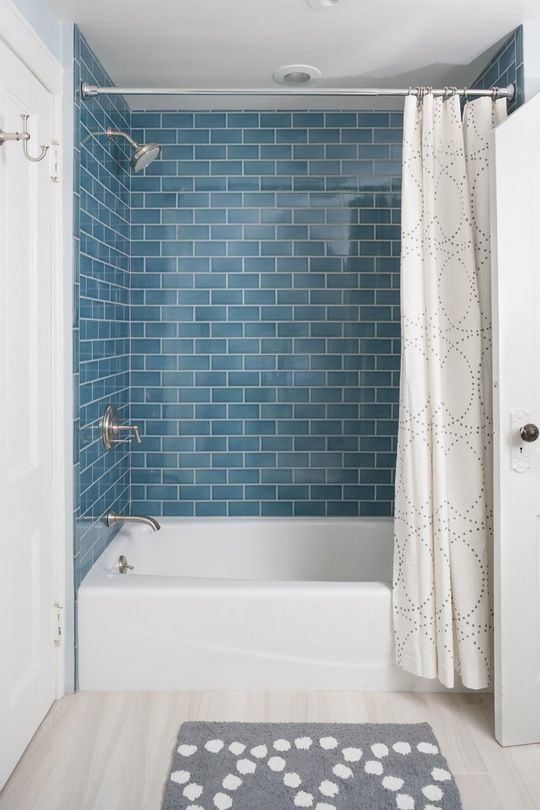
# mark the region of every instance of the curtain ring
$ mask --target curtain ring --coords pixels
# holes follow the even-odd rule
[[[491,91],[492,100],[494,101],[498,99],[499,95],[499,88],[497,87],[493,87]]]

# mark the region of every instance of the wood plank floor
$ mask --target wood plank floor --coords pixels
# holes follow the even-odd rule
[[[461,790],[464,810],[540,810],[540,745],[503,749],[494,740],[492,728],[492,699],[488,695],[407,693],[257,693],[235,692],[195,693],[81,693],[65,697],[54,705],[0,796],[0,810],[159,810],[162,789],[179,725],[185,720],[219,720],[283,722],[430,722]]]

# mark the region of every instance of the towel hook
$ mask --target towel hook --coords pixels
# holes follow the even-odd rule
[[[28,142],[31,138],[27,125],[29,114],[21,114],[22,124],[22,132],[6,132],[0,129],[0,146],[4,144],[7,141],[22,141],[23,154],[26,159],[32,162],[40,162],[46,155],[49,147],[41,144],[41,153],[37,156],[31,156],[28,151]]]

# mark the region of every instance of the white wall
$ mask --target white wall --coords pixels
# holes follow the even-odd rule
[[[540,22],[523,23],[524,72],[524,84],[525,100],[527,101],[540,92]]]
[[[63,76],[61,165],[63,201],[63,254],[64,282],[63,317],[65,325],[73,322],[72,304],[73,300],[73,197],[74,179],[73,170],[74,88],[73,55],[74,27],[72,23],[62,23],[63,37],[62,50],[64,71]],[[73,692],[75,685],[74,628],[73,551],[74,542],[73,531],[73,431],[70,430],[66,437],[64,448],[64,464],[66,468],[64,530],[66,539],[65,574],[64,645],[65,655],[65,692]],[[66,421],[70,422],[73,412],[72,375],[73,363],[71,341],[66,347],[63,359],[63,373],[66,384]]]
[[[62,31],[63,25],[59,18],[52,11],[46,0],[13,0],[14,5],[19,9],[43,41],[58,60],[62,62],[62,48],[63,36]]]

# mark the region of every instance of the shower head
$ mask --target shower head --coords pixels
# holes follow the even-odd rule
[[[139,144],[129,135],[120,131],[114,130],[107,128],[106,133],[109,138],[121,137],[128,141],[133,150],[133,152],[130,163],[132,170],[137,173],[144,169],[154,160],[158,157],[161,151],[161,146],[154,143],[146,144]]]
[[[134,151],[130,162],[132,170],[135,172],[143,171],[151,162],[158,157],[161,151],[161,147],[154,143],[137,145]]]

